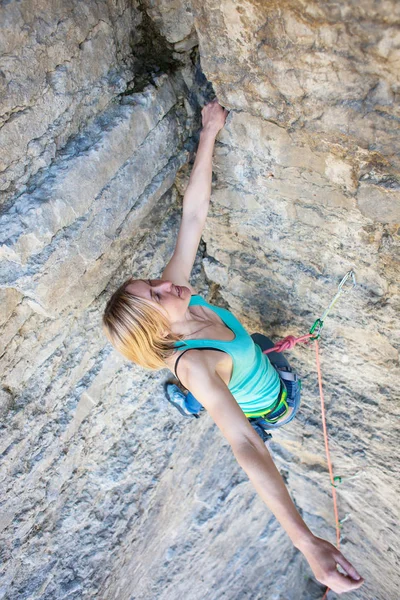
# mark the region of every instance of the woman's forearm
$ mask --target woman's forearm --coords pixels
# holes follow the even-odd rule
[[[290,497],[283,480],[272,459],[265,445],[255,445],[248,443],[243,443],[234,453],[239,463],[248,475],[256,490],[290,537],[293,543],[303,554],[307,560],[317,580],[326,585],[336,592],[341,593],[357,589],[362,585],[364,581],[350,562],[342,555],[340,551],[327,541],[314,536],[303,521]],[[337,563],[341,566],[345,574],[341,574],[337,569]]]
[[[298,512],[290,496],[283,480],[268,451],[265,446],[257,448],[249,444],[244,445],[234,453],[238,461],[249,477],[256,490],[265,503],[275,516],[287,533],[296,547],[300,550],[313,536]]]
[[[208,209],[211,193],[212,169],[212,160],[215,141],[216,133],[213,129],[203,128],[200,134],[200,138],[195,161],[192,170],[187,188],[183,200],[183,210],[186,212],[204,214],[204,210]]]

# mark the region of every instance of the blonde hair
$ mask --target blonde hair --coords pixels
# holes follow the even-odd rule
[[[103,330],[107,338],[117,351],[121,353],[124,357],[144,368],[152,370],[159,370],[167,367],[164,360],[172,355],[175,342],[183,340],[184,336],[179,334],[175,334],[170,331],[171,326],[169,320],[159,311],[152,306],[150,302],[127,291],[126,288],[128,284],[135,280],[131,278],[126,281],[116,290],[108,301],[102,319]]]

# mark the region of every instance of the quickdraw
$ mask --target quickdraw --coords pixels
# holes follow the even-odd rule
[[[320,336],[326,318],[331,310],[338,300],[342,293],[353,289],[356,285],[356,281],[355,274],[353,270],[349,270],[343,278],[338,286],[338,290],[335,296],[330,304],[321,317],[316,320],[310,330],[310,334],[313,336],[309,339],[318,339]],[[349,278],[351,278],[353,283],[352,287],[345,290],[344,287],[346,283]]]

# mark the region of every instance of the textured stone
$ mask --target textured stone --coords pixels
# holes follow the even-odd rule
[[[374,221],[385,223],[400,224],[400,191],[396,191],[389,187],[387,188],[362,182],[359,187],[357,197],[358,206],[362,214]]]
[[[147,13],[165,38],[172,43],[176,43],[181,42],[193,34],[194,27],[191,3],[190,0],[144,0],[144,5]],[[178,46],[180,51],[185,46]],[[184,48],[189,50],[192,46]]]
[[[360,600],[393,600],[399,587],[397,537],[399,376],[399,188],[398,117],[399,6],[394,2],[280,2],[215,0],[73,3],[23,1],[0,7],[1,165],[1,278],[0,301],[1,537],[0,598],[39,600],[69,598],[201,600],[209,598],[288,600],[321,599],[324,590],[255,491],[208,414],[190,422],[164,400],[162,384],[169,372],[150,373],[122,359],[106,342],[101,330],[101,314],[110,295],[127,276],[158,277],[172,253],[180,221],[181,204],[190,173],[200,109],[213,87],[221,103],[231,111],[216,144],[211,204],[191,283],[209,301],[232,310],[251,334],[257,330],[274,338],[304,334],[329,304],[345,271],[355,269],[358,285],[345,293],[327,318],[321,341],[321,357],[331,451],[335,473],[344,479],[338,490],[343,552],[359,568],[367,583],[351,596]],[[295,348],[290,359],[303,378],[303,403],[297,419],[274,435],[271,452],[304,519],[315,533],[334,542],[334,521],[321,424],[313,348]],[[197,40],[206,80],[197,65]]]
[[[126,88],[126,82],[134,75],[125,59],[129,52],[130,29],[140,20],[139,12],[130,9],[129,4],[123,1],[116,4],[103,2],[91,3],[70,2],[67,6],[57,0],[35,4],[26,1],[18,4],[8,3],[2,6],[0,64],[1,73],[2,105],[0,137],[0,153],[1,159],[0,166],[0,189],[5,190],[4,202],[17,184],[19,191],[32,175],[50,165],[57,152],[71,135],[77,134],[82,123],[89,120],[108,105],[114,96]]]
[[[13,260],[23,264],[34,255],[39,253],[53,238],[58,232],[86,214],[101,193],[103,189],[117,174],[119,170],[141,145],[149,133],[176,102],[177,98],[168,79],[158,92],[153,86],[141,94],[135,106],[117,106],[102,116],[81,139],[76,140],[64,151],[68,158],[53,166],[41,180],[37,182],[34,192],[21,194],[9,214],[5,214],[1,219],[3,243],[7,246],[6,256],[12,253]],[[79,151],[79,144],[87,145],[87,150]]]

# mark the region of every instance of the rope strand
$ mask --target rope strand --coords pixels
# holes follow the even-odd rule
[[[330,455],[326,422],[324,397],[322,385],[322,376],[320,363],[318,338],[324,324],[325,319],[343,292],[356,287],[356,278],[353,270],[349,270],[340,282],[337,292],[330,304],[323,314],[322,317],[316,320],[311,329],[309,334],[297,338],[290,335],[275,344],[273,348],[263,351],[264,355],[273,352],[281,352],[291,350],[298,343],[302,342],[306,343],[311,339],[315,342],[316,360],[321,406],[321,413],[324,437],[325,449],[332,491],[336,531],[336,541],[338,551],[340,547],[340,525],[338,513],[335,479],[333,475],[333,470]],[[349,277],[352,282],[352,288],[343,289]],[[326,590],[322,600],[326,598],[330,589],[329,586]]]
[[[324,398],[322,383],[322,378],[319,354],[319,345],[317,340],[315,340],[316,359],[318,376],[321,406],[321,412],[325,446],[326,455],[329,473],[332,486],[332,493],[336,526],[336,535],[337,547],[339,550],[340,544],[340,526],[338,514],[336,490],[330,454],[326,422]]]
[[[305,335],[298,338],[294,336],[290,335],[286,337],[282,340],[276,343],[274,347],[267,350],[263,351],[264,354],[268,354],[272,352],[281,352],[288,351],[294,348],[295,345],[302,342],[306,343],[309,339],[313,337],[311,333]]]
[[[275,344],[273,348],[263,351],[264,354],[268,354],[272,352],[281,352],[290,350],[298,343],[302,342],[307,343],[312,337],[315,344],[316,360],[321,408],[321,414],[324,438],[325,449],[329,473],[331,483],[334,511],[336,531],[336,543],[338,550],[340,547],[340,525],[338,513],[336,488],[331,459],[330,454],[326,421],[324,395],[322,385],[322,376],[319,353],[319,347],[318,340],[311,333],[297,338],[290,335]],[[330,589],[328,586],[322,599],[325,600]]]

